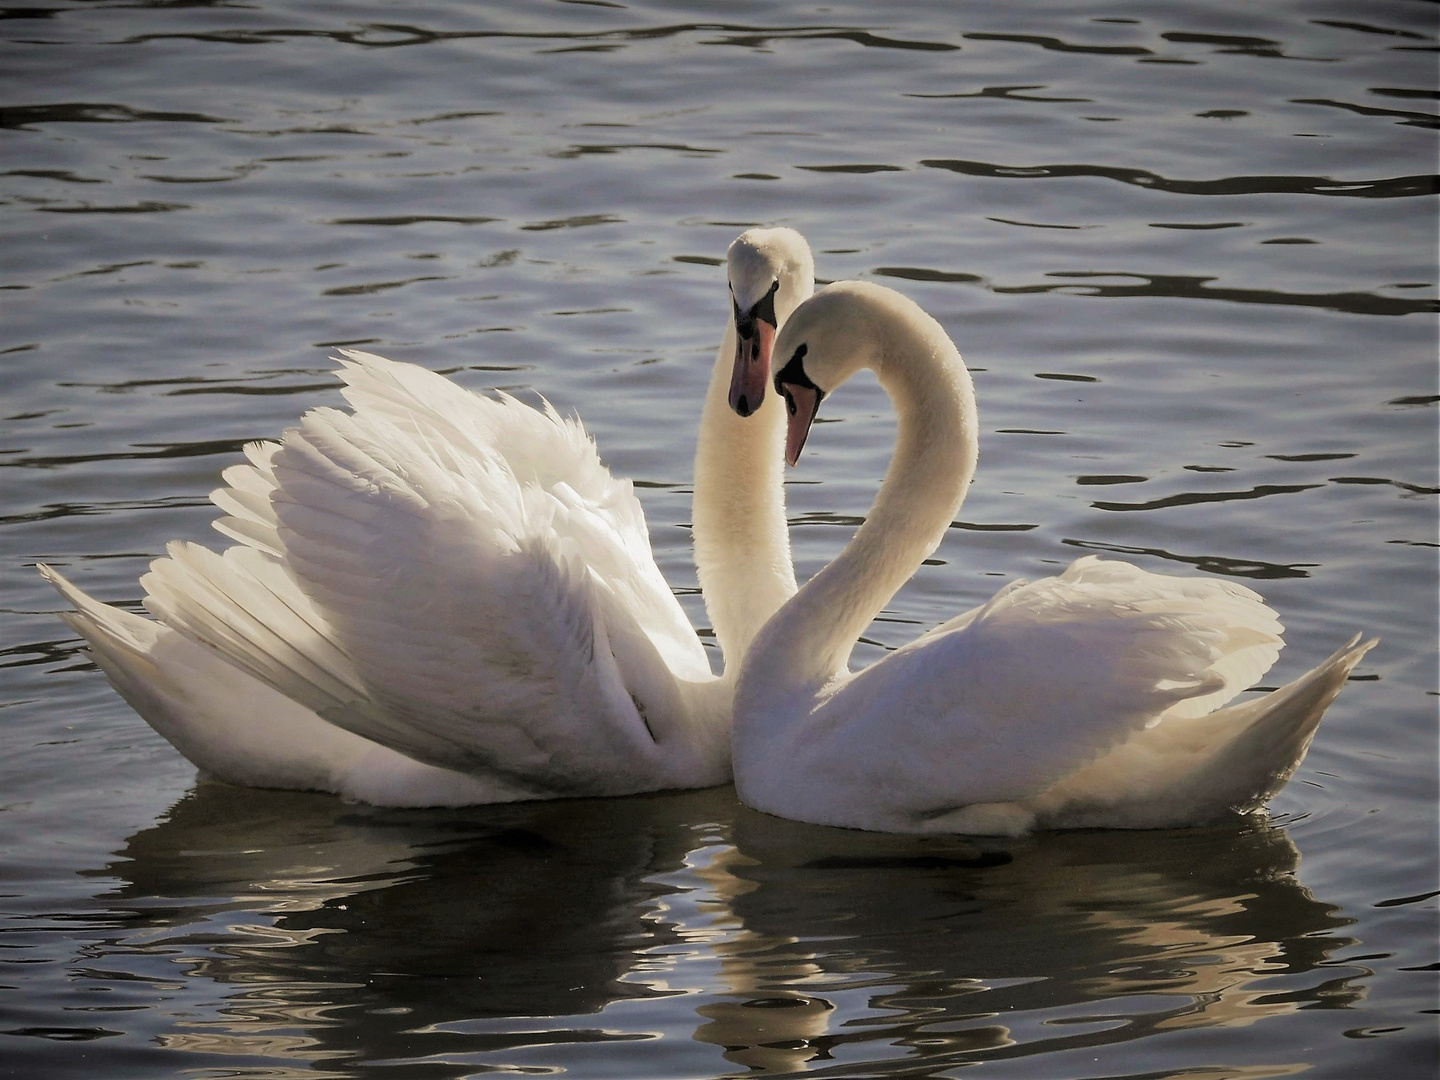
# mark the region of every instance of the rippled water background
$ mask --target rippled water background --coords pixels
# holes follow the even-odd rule
[[[735,1075],[1085,1077],[1432,1077],[1437,1061],[1436,5],[1426,2],[893,4],[631,3],[35,3],[0,9],[0,734],[0,1074],[17,1077],[462,1076],[491,1071],[637,1078]],[[791,825],[739,808],[731,791],[453,811],[398,812],[206,782],[117,698],[62,623],[32,564],[49,560],[99,596],[134,608],[138,576],[170,537],[218,541],[205,495],[245,440],[275,436],[310,406],[339,403],[327,355],[347,342],[449,372],[469,387],[505,386],[582,413],[612,468],[640,484],[660,564],[701,626],[688,540],[690,459],[700,398],[726,310],[721,255],[748,223],[792,224],[811,238],[822,278],[871,277],[905,290],[943,321],[975,370],[983,427],[981,471],[952,536],[874,628],[861,660],[982,599],[1011,577],[1042,575],[1086,552],[1116,553],[1152,569],[1235,577],[1263,590],[1290,630],[1272,686],[1317,662],[1357,629],[1381,635],[1267,820],[1198,831],[1050,834],[1016,841],[910,840]],[[889,453],[889,410],[872,381],[835,396],[788,490],[801,576],[831,557],[867,506]]]

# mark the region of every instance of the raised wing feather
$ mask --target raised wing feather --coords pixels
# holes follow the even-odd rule
[[[476,395],[432,371],[355,350],[341,350],[344,394],[361,422],[384,421],[413,438],[415,447],[441,468],[464,472],[476,460],[498,459],[513,489],[546,493],[552,510],[544,529],[566,556],[578,555],[604,594],[627,607],[673,670],[689,678],[704,678],[709,672],[708,662],[690,624],[655,563],[643,510],[629,481],[615,478],[600,460],[596,448],[578,420],[563,418],[546,402],[542,411],[530,408],[507,394]],[[500,489],[494,483],[477,488],[481,499],[495,498]]]
[[[353,412],[315,409],[279,443],[252,444],[211,498],[226,513],[215,526],[241,543],[220,556],[194,545],[176,545],[145,579],[148,607],[165,622],[338,726],[428,763],[507,779],[538,793],[608,793],[665,786],[663,719],[682,714],[677,679],[709,677],[705,654],[652,558],[644,515],[630,485],[612,478],[580,424],[501,396],[476,396],[421,368],[348,352],[341,373]],[[647,709],[663,723],[653,731]]]
[[[655,771],[656,745],[625,688],[609,642],[603,592],[555,522],[565,511],[542,487],[518,484],[505,459],[481,445],[436,440],[426,443],[380,416],[318,410],[309,414],[272,460],[279,486],[274,501],[287,567],[320,610],[390,724],[389,730],[360,732],[423,759],[454,768],[481,767],[512,773],[561,789],[622,790]]]
[[[243,447],[249,464],[231,466],[221,474],[227,485],[211,492],[210,499],[225,514],[211,523],[216,530],[239,543],[278,556],[281,550],[277,532],[277,521],[270,501],[277,484],[269,462],[281,444],[274,442],[254,442]]]
[[[294,583],[274,556],[240,545],[220,554],[196,544],[171,542],[167,558],[157,559],[140,581],[146,592],[145,607],[165,624],[220,653],[242,669],[316,712],[363,711],[369,706],[364,686],[351,659],[337,646],[324,617]]]
[[[1008,587],[983,607],[943,626],[854,677],[812,715],[807,742],[817,753],[834,757],[831,772],[859,771],[893,791],[903,808],[921,817],[969,804],[1009,802],[1034,796],[1144,728],[1162,722],[1183,722],[1228,700],[1271,666],[1281,646],[1276,616],[1251,590],[1227,581],[1156,576],[1124,563],[1090,558],[1079,560],[1061,576]],[[827,728],[827,716],[843,718]]]

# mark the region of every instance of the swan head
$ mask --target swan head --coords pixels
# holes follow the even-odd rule
[[[752,415],[762,404],[770,376],[773,345],[776,333],[790,312],[813,292],[814,269],[812,252],[803,237],[792,228],[749,229],[733,242],[726,255],[736,337],[736,352],[729,397],[731,408],[742,417]]]
[[[886,309],[902,298],[891,290],[867,282],[845,281],[829,285],[797,308],[778,335],[774,346],[779,367],[774,376],[774,389],[785,401],[787,413],[786,462],[795,466],[823,399],[864,367],[878,368],[887,347],[887,328],[893,320],[886,317]]]

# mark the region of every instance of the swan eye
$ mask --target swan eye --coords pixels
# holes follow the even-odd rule
[[[767,293],[752,307],[747,311],[742,311],[733,293],[733,283],[731,287],[732,305],[737,333],[741,339],[748,340],[755,335],[755,325],[757,321],[764,321],[772,327],[778,327],[778,319],[775,311],[774,300],[780,281],[776,279]]]
[[[775,308],[775,298],[779,285],[780,280],[776,279],[767,293],[755,306],[752,310],[753,317],[759,320],[763,320],[773,327],[778,326],[778,320]]]
[[[787,363],[774,375],[774,383],[777,390],[789,396],[785,383],[819,391],[804,370],[803,361],[808,352],[808,345],[802,342],[795,350]]]

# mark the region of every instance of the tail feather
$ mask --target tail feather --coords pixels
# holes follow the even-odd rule
[[[1317,667],[1270,694],[1193,719],[1173,716],[1142,732],[1090,766],[1056,785],[1029,805],[1042,827],[1108,827],[1131,828],[1176,827],[1215,821],[1229,813],[1250,813],[1260,808],[1282,788],[1302,762],[1322,718],[1357,664],[1379,640],[1356,635]]]
[[[1237,732],[1190,781],[1197,792],[1208,789],[1229,808],[1245,814],[1260,808],[1282,788],[1302,761],[1325,712],[1343,688],[1352,670],[1379,640],[1357,634],[1319,666],[1263,698],[1221,711],[1233,713],[1239,724]]]

